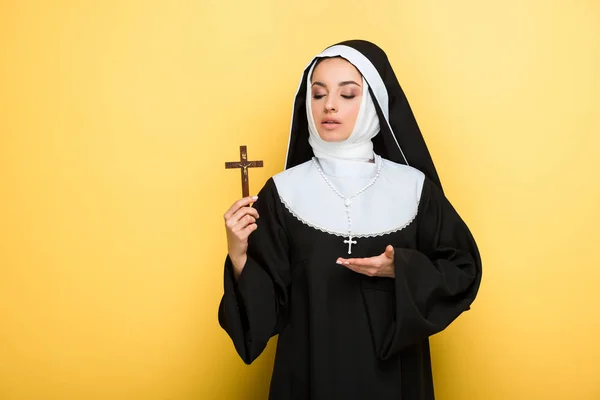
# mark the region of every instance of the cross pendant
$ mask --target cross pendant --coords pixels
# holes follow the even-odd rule
[[[242,190],[242,197],[249,197],[248,168],[253,167],[263,167],[263,161],[248,161],[247,150],[247,146],[240,146],[240,162],[226,162],[224,167],[228,169],[233,168],[240,168],[241,172]]]
[[[351,250],[352,244],[356,244],[358,243],[354,240],[352,240],[353,238],[351,234],[348,239],[349,240],[344,240],[344,243],[348,244],[348,254],[351,254]]]

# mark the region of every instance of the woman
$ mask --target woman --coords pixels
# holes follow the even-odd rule
[[[349,41],[330,47],[313,59],[304,72],[295,102],[285,171],[268,180],[258,196],[238,200],[225,214],[229,253],[225,265],[225,291],[219,309],[219,322],[230,336],[241,358],[248,364],[260,355],[270,337],[279,334],[270,392],[270,399],[434,399],[428,337],[442,330],[471,306],[481,281],[481,264],[477,246],[464,222],[445,197],[434,166],[413,115],[384,52],[371,42]]]

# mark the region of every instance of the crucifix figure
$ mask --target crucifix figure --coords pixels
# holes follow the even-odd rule
[[[248,168],[255,167],[263,167],[263,161],[248,161],[247,150],[247,146],[240,146],[240,162],[225,162],[225,169],[237,168],[241,168],[242,190],[242,197],[249,197],[249,189]]]
[[[351,250],[352,244],[356,244],[358,243],[354,240],[352,240],[353,238],[351,234],[348,239],[349,240],[344,240],[344,243],[348,244],[348,254],[351,254]]]

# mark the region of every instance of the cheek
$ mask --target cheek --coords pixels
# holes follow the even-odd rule
[[[311,102],[311,112],[314,120],[315,118],[315,121],[318,114],[317,110],[319,109],[319,108],[315,99],[312,99]]]
[[[353,102],[350,106],[347,111],[347,118],[348,118],[354,121],[357,119],[359,113],[360,107],[360,99],[357,101]]]

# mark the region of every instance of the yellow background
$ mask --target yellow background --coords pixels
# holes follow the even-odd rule
[[[246,368],[217,322],[217,307],[222,291],[222,264],[226,249],[222,215],[240,193],[239,172],[223,169],[224,162],[238,159],[238,145],[248,144],[250,158],[265,160],[265,168],[251,171],[251,190],[256,194],[266,179],[282,169],[293,97],[303,68],[313,55],[332,43],[351,38],[371,39],[386,50],[423,130],[450,199],[476,235],[484,261],[484,281],[474,308],[432,341],[436,390],[439,400],[600,399],[600,350],[598,237],[600,193],[597,154],[600,143],[600,2],[592,0],[426,1],[266,1],[34,1],[2,0],[0,10],[0,400],[43,399],[115,399],[166,400],[266,398],[274,348],[273,341],[257,363]]]

